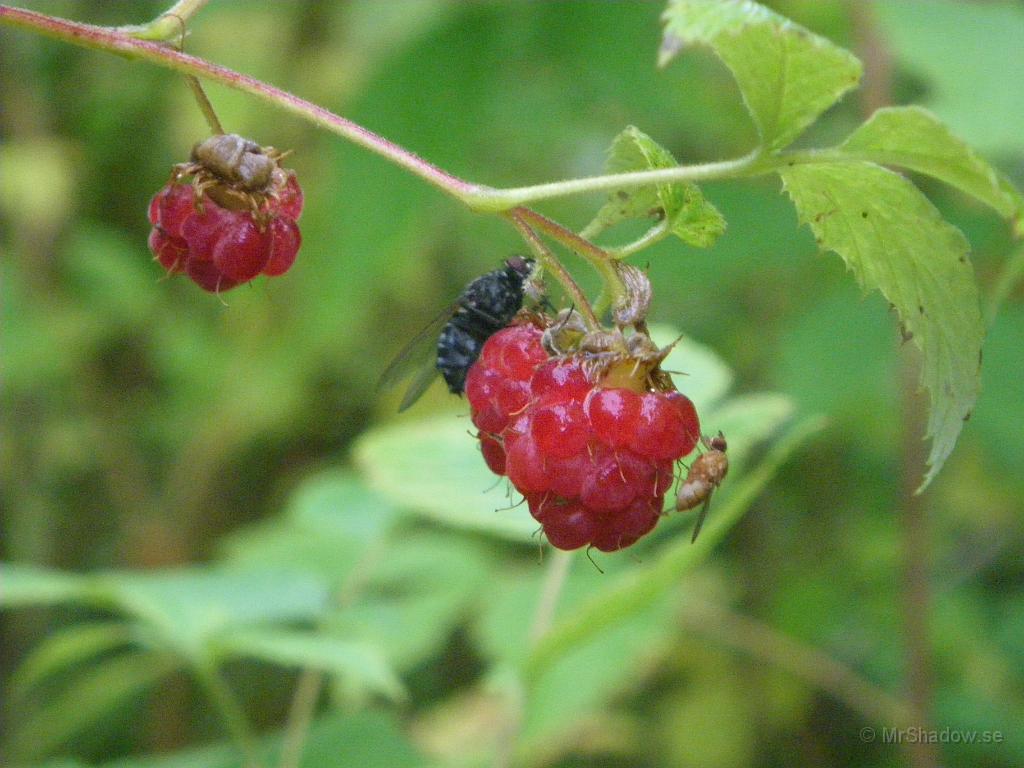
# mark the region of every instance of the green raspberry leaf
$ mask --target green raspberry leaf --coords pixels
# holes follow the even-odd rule
[[[669,231],[687,243],[696,247],[709,247],[724,231],[727,223],[716,208],[704,198],[699,188],[694,183],[674,182],[648,187],[615,190],[610,194],[608,202],[599,210],[595,220],[587,229],[592,232],[605,230],[625,220],[651,218],[668,222]],[[607,173],[623,173],[677,167],[677,162],[671,153],[637,128],[629,126],[616,137],[609,150],[606,166]]]
[[[955,135],[932,113],[920,106],[881,108],[838,147],[844,153],[857,158],[886,165],[895,165],[939,179],[974,197],[1011,221],[1019,231],[1024,223],[1024,198],[1010,182]]]
[[[679,186],[683,187],[683,206],[672,220],[671,232],[690,246],[705,248],[710,247],[726,230],[726,220],[713,204],[706,200],[698,187],[693,184],[687,183]]]
[[[765,150],[775,151],[786,147],[860,79],[862,66],[852,54],[760,5],[748,0],[671,0],[663,16],[665,27],[658,65],[666,65],[687,44],[702,44],[711,47],[733,73],[747,108],[756,124]]]
[[[980,386],[980,358],[984,332],[977,289],[968,257],[969,245],[960,231],[946,222],[922,193],[901,175],[867,162],[796,165],[780,171],[786,190],[797,208],[802,223],[809,224],[821,248],[839,253],[864,288],[879,290],[897,310],[903,326],[923,353],[922,383],[929,393],[931,403],[927,433],[933,440],[922,490],[930,483],[954,447],[964,421],[970,414]]]
[[[502,538],[525,542],[530,542],[538,525],[528,515],[512,513],[506,484],[489,471],[480,454],[479,443],[470,436],[466,418],[448,414],[419,421],[406,421],[380,427],[363,434],[354,446],[355,463],[363,470],[366,483],[391,502],[446,525],[474,530]]]

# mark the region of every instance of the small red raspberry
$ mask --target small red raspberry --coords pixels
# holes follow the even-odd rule
[[[508,327],[490,337],[467,376],[466,392],[486,463],[496,474],[506,475],[515,488],[525,496],[531,512],[552,545],[565,550],[590,545],[607,552],[629,546],[656,527],[662,508],[664,495],[672,485],[674,462],[692,451],[700,436],[698,416],[690,400],[672,389],[663,374],[631,378],[627,372],[637,367],[619,361],[614,386],[604,383],[599,370],[585,354],[550,358],[544,350],[541,330],[532,324]]]
[[[296,221],[302,210],[303,194],[294,173],[279,167],[280,153],[233,135],[218,135],[196,146],[191,163],[177,165],[171,180],[151,201],[147,215],[153,227],[149,240],[150,250],[169,274],[185,273],[205,291],[220,292],[249,281],[259,275],[278,276],[290,270],[301,244],[301,236]]]

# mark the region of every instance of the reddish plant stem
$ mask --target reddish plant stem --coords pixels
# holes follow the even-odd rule
[[[462,199],[482,189],[445,171],[402,147],[330,111],[278,88],[224,67],[175,50],[166,45],[137,39],[118,31],[57,18],[18,8],[0,6],[0,20],[12,25],[33,30],[61,40],[85,47],[118,53],[133,59],[141,59],[182,73],[221,83],[263,99],[285,110],[304,117],[318,125],[390,160],[455,198]]]
[[[560,243],[583,256],[592,262],[610,262],[610,255],[600,247],[569,229],[542,214],[525,207],[520,206],[512,209],[511,213],[521,218],[537,229],[547,234]]]

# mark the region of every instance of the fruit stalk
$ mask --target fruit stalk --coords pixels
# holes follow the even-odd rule
[[[535,255],[538,262],[558,280],[591,330],[596,330],[600,328],[600,323],[586,295],[553,253],[545,246],[536,233],[524,219],[522,214],[529,209],[518,208],[511,212],[508,216]]]

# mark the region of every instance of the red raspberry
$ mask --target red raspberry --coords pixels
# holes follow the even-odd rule
[[[209,138],[193,151],[193,162],[176,166],[174,178],[151,201],[147,215],[153,227],[149,240],[150,250],[169,274],[185,273],[204,290],[220,292],[251,280],[260,274],[278,276],[286,273],[294,262],[301,243],[301,236],[296,221],[302,211],[303,193],[294,174],[277,166],[280,154],[232,135]],[[184,183],[191,176],[193,183]]]
[[[578,361],[572,358],[551,360],[539,366],[534,373],[530,383],[533,394],[539,396],[545,396],[552,401],[562,399],[581,399],[594,387],[584,372]]]
[[[294,262],[301,243],[301,236],[297,225],[293,219],[280,216],[272,220],[269,226],[269,233],[271,238],[269,259],[262,271],[265,276],[279,276],[286,273],[291,267]],[[301,194],[299,209],[301,209]]]
[[[638,391],[621,387],[600,387],[589,377],[583,356],[548,358],[541,345],[541,331],[531,324],[506,328],[491,337],[467,375],[466,391],[486,462],[495,474],[506,475],[515,488],[525,495],[530,511],[553,546],[565,550],[590,545],[607,552],[627,547],[652,530],[660,517],[664,495],[672,485],[674,462],[693,450],[699,437],[699,420],[690,400],[676,391]]]
[[[532,410],[531,434],[545,456],[553,458],[568,458],[581,453],[586,447],[592,436],[590,425],[584,417],[582,405],[579,401],[570,400],[538,407]]]
[[[189,248],[183,239],[170,236],[163,228],[155,228],[151,230],[148,242],[149,247],[163,267],[167,270],[168,274],[173,274],[183,271]]]
[[[224,228],[214,242],[212,253],[213,264],[228,278],[242,282],[250,280],[259,274],[268,263],[270,256],[270,238],[268,232],[261,232],[257,224],[248,216]]]
[[[482,348],[478,363],[470,367],[465,384],[465,393],[470,404],[474,424],[483,432],[498,434],[508,425],[511,416],[521,412],[530,402],[530,380],[537,365],[548,359],[541,344],[542,331],[532,324],[509,327],[490,337]]]

